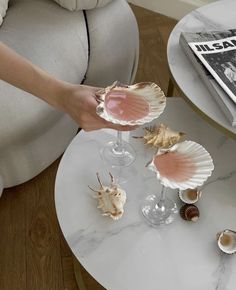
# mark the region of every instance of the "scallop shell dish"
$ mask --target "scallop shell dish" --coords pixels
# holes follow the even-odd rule
[[[141,125],[150,122],[154,119],[159,117],[164,110],[166,105],[166,98],[163,92],[159,86],[154,83],[148,82],[139,83],[129,86],[120,84],[116,81],[114,84],[96,93],[97,99],[99,103],[96,110],[98,115],[104,119],[108,121],[116,124],[125,125]]]
[[[148,168],[156,173],[157,178],[159,179],[162,185],[175,189],[177,188],[181,190],[192,189],[202,185],[206,180],[211,175],[214,168],[213,161],[210,155],[205,148],[201,145],[195,142],[191,141],[183,141],[185,142],[178,143],[167,149],[160,148],[157,153],[149,164]]]
[[[98,189],[94,189],[89,186],[90,189],[96,193],[96,196],[94,196],[98,201],[98,205],[97,207],[102,210],[102,215],[111,217],[114,220],[121,218],[124,212],[124,205],[126,201],[126,192],[122,189],[116,184],[115,183],[114,178],[110,172],[111,182],[109,186],[107,186],[103,185],[101,181],[98,172],[97,174],[97,178],[99,185],[100,183],[100,188]]]

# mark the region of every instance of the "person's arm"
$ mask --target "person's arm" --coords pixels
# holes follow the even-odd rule
[[[134,127],[124,126],[118,126],[108,122],[99,117],[96,113],[97,102],[95,98],[95,92],[99,89],[94,87],[81,85],[74,85],[57,79],[38,67],[19,55],[15,52],[0,42],[0,79],[7,82],[12,85],[32,94],[45,101],[51,105],[69,114],[80,126],[82,128],[88,131],[103,128],[111,128],[119,130],[129,130]]]

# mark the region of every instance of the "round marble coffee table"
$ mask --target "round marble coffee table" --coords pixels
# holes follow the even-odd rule
[[[99,152],[105,143],[115,138],[115,132],[103,130],[86,133],[82,131],[74,139],[66,151],[60,163],[56,179],[55,190],[55,200],[58,219],[64,236],[75,256],[84,267],[101,285],[110,290],[158,290],[170,290],[174,289],[189,290],[234,290],[236,283],[236,255],[229,256],[219,251],[216,242],[216,234],[225,228],[236,229],[236,156],[235,152],[236,141],[225,137],[216,130],[207,124],[195,113],[190,109],[182,99],[170,98],[167,103],[167,108],[159,120],[166,123],[174,129],[186,132],[186,140],[193,140],[202,144],[211,154],[214,160],[215,168],[212,176],[203,187],[203,194],[198,204],[200,212],[200,218],[196,223],[184,221],[177,215],[177,220],[170,225],[153,228],[147,225],[140,212],[140,206],[145,197],[151,193],[159,193],[161,188],[155,176],[144,167],[149,160],[153,153],[143,145],[142,140],[126,136],[135,148],[137,152],[137,159],[133,165],[125,170],[121,171],[121,175],[125,175],[130,178],[121,186],[127,191],[127,201],[123,217],[117,221],[100,215],[100,211],[96,208],[97,202],[87,185],[97,188],[96,172],[100,173],[101,180],[105,183],[110,181],[108,173],[111,169],[106,166],[101,159]],[[176,191],[170,189],[167,194],[171,197],[180,205]],[[144,131],[140,128],[130,134],[134,136],[140,136]]]
[[[181,32],[196,32],[210,30],[220,30],[236,28],[236,19],[235,15],[236,7],[236,0],[226,0],[222,1],[217,1],[202,7],[194,11],[187,15],[179,21],[171,33],[168,42],[167,52],[169,68],[174,82],[184,94],[186,101],[198,112],[212,124],[236,140],[236,127],[232,127],[227,120],[207,88],[202,81],[191,63],[183,51],[179,44],[179,37]]]

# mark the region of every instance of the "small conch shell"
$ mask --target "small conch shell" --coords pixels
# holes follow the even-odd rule
[[[166,125],[162,123],[161,124],[150,127],[146,127],[144,136],[140,137],[133,137],[136,138],[143,138],[145,143],[146,144],[156,148],[162,147],[160,148],[167,148],[175,144],[179,141],[181,137],[185,135],[185,133],[172,130],[171,128]]]
[[[111,217],[112,219],[116,220],[122,217],[124,210],[123,208],[126,201],[126,192],[122,189],[114,182],[114,178],[111,173],[109,173],[111,178],[111,184],[108,186],[103,185],[100,180],[99,175],[97,172],[97,178],[100,185],[100,189],[96,190],[95,190],[89,186],[89,187],[92,191],[96,192],[96,196],[94,197],[98,199],[98,205],[97,207],[101,209],[102,213],[102,215]]]
[[[202,191],[197,188],[193,189],[189,189],[183,190],[179,190],[179,198],[184,202],[188,204],[193,204],[197,202],[201,196],[202,192]]]
[[[183,205],[180,209],[180,215],[184,220],[196,222],[198,219],[200,215],[199,212],[198,208],[194,205],[187,204]]]
[[[225,253],[229,254],[233,254],[236,253],[236,232],[228,229],[225,229],[225,230],[217,234],[217,241],[219,249]]]

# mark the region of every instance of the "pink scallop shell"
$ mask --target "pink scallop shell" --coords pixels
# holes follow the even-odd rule
[[[120,85],[120,84],[116,82],[111,86],[104,89],[100,93],[96,94],[100,103],[97,107],[97,114],[101,117],[108,121],[116,124],[127,125],[141,125],[150,122],[154,119],[159,117],[164,110],[166,103],[166,99],[164,94],[160,87],[153,83],[145,82],[147,83],[139,83],[129,86]]]
[[[210,155],[203,146],[195,142],[191,141],[184,141],[176,144],[170,148],[166,149],[159,149],[157,153],[153,158],[151,162],[148,166],[149,169],[156,172],[157,177],[164,186],[169,187],[174,189],[177,188],[181,190],[189,189],[195,188],[202,185],[211,174],[214,168],[213,161]]]

